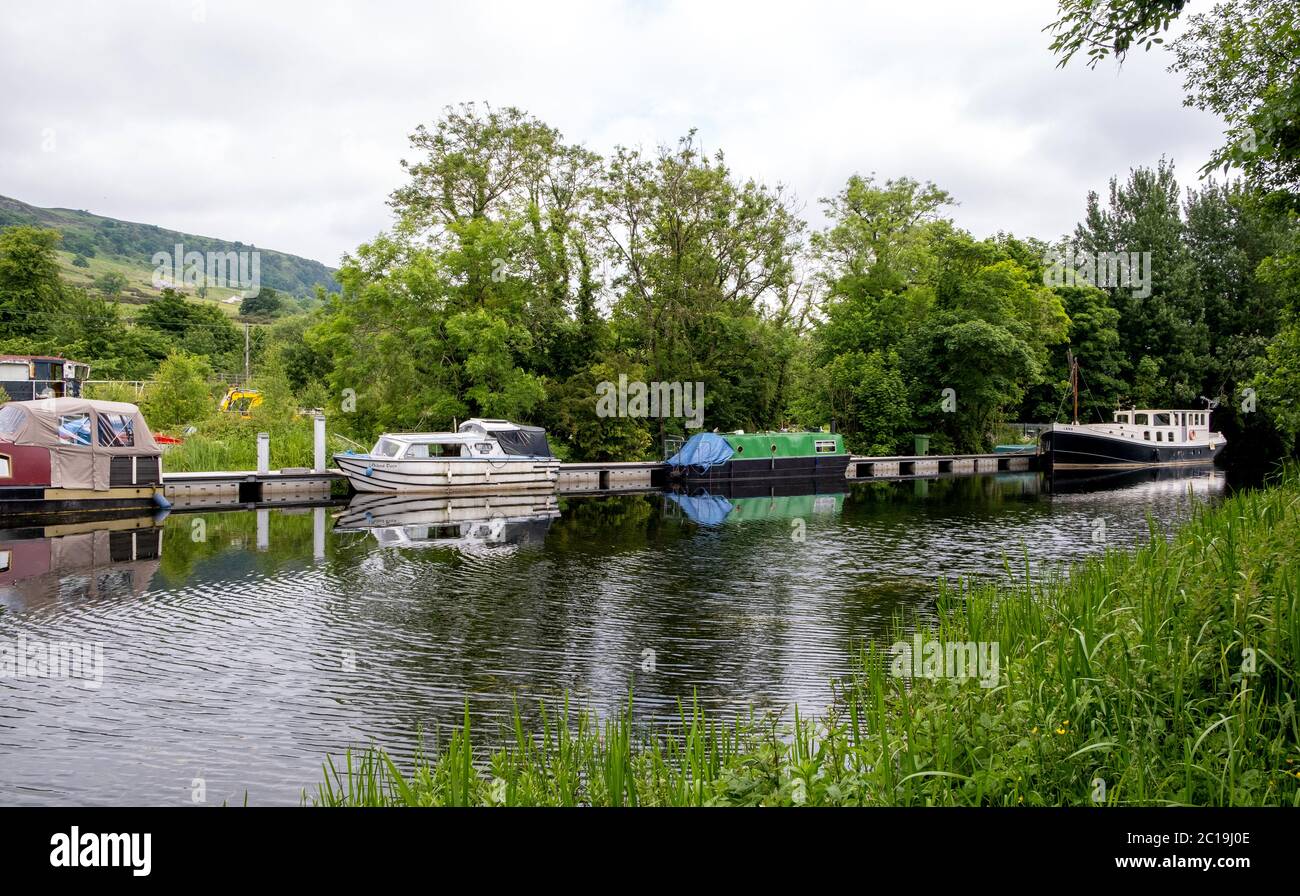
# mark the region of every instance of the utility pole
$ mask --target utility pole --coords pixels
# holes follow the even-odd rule
[[[246,322],[244,325],[244,385],[247,385],[250,380],[250,370],[249,329],[250,325]]]

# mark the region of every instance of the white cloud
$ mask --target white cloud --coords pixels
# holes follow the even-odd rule
[[[855,171],[933,180],[962,202],[954,217],[980,237],[1000,229],[1052,239],[1074,227],[1089,189],[1103,189],[1109,177],[1169,155],[1187,184],[1220,138],[1218,122],[1184,106],[1178,78],[1164,71],[1170,56],[1158,50],[1090,71],[1080,63],[1058,70],[1041,28],[1054,17],[1051,2],[798,3],[640,2],[455,3],[181,2],[50,3],[9,11],[0,25],[0,82],[7,100],[0,118],[0,193],[39,205],[69,207],[294,252],[330,263],[389,224],[386,195],[403,180],[398,161],[416,124],[433,122],[444,105],[475,99],[523,107],[594,150],[672,142],[694,126],[707,149],[724,149],[736,174],[789,184],[817,222],[817,198],[833,193]],[[56,149],[42,151],[51,128]]]

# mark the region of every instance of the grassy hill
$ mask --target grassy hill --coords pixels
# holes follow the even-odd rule
[[[183,244],[185,251],[222,252],[258,251],[261,283],[289,295],[303,297],[313,295],[318,285],[335,291],[339,287],[333,277],[334,270],[317,261],[240,242],[188,234],[159,227],[95,215],[81,210],[40,208],[0,195],[0,229],[11,226],[28,225],[56,229],[63,235],[59,258],[65,279],[70,284],[87,286],[104,273],[114,271],[126,276],[128,285],[120,297],[123,302],[145,302],[158,295],[159,291],[153,285],[154,266],[151,260],[156,252],[171,252],[176,243]],[[222,308],[232,315],[238,314],[238,305],[222,302],[238,291],[228,288],[211,287],[205,298],[222,304]],[[88,266],[73,265],[78,256],[85,259]]]

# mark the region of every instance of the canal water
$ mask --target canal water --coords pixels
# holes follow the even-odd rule
[[[636,718],[648,722],[676,718],[678,702],[697,698],[712,713],[824,707],[865,641],[890,639],[894,617],[931,619],[938,578],[1022,575],[1026,561],[1038,572],[1114,546],[1128,546],[1184,519],[1196,502],[1213,501],[1227,488],[1222,473],[1205,471],[1166,478],[1146,474],[1062,486],[1032,473],[856,485],[840,493],[690,496],[659,494],[521,499],[359,499],[349,507],[211,512],[0,533],[0,670],[0,772],[0,804],[170,804],[295,804],[318,782],[326,755],[375,742],[402,758],[458,721],[468,698],[478,742],[498,738],[516,702],[526,717],[563,699],[605,712],[625,703],[634,678]],[[61,677],[42,677],[40,664],[15,662],[53,647],[67,660]]]

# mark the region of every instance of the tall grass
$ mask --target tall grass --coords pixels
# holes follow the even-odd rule
[[[257,433],[267,431],[270,437],[270,468],[311,467],[314,461],[313,421],[308,416],[273,422],[235,417],[231,418],[216,418],[201,425],[198,432],[184,436],[182,444],[166,447],[163,461],[163,470],[178,472],[255,470],[257,463]],[[327,451],[342,451],[352,446],[331,434],[327,440]]]
[[[713,720],[694,707],[683,708],[679,724],[657,731],[640,730],[632,721],[632,705],[602,722],[586,711],[544,712],[540,731],[526,731],[517,713],[509,741],[476,761],[468,705],[461,726],[435,756],[419,756],[406,772],[376,747],[327,763],[324,781],[310,801],[324,805],[1300,805],[1300,726],[1296,712],[1300,584],[1300,478],[1293,467],[1264,490],[1236,494],[1212,509],[1203,507],[1172,537],[1152,525],[1150,542],[1133,551],[1111,551],[1049,579],[940,585],[938,628],[927,635],[946,642],[994,642],[1000,649],[1000,676],[995,688],[950,678],[895,678],[880,646],[868,647],[829,711],[814,718]]]

